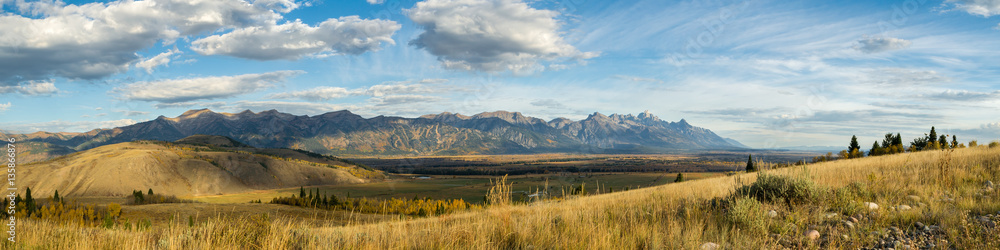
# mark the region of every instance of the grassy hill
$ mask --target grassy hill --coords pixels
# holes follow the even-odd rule
[[[485,209],[418,219],[399,219],[388,222],[342,226],[315,227],[278,218],[256,217],[212,220],[192,226],[182,223],[170,223],[143,230],[107,229],[81,231],[72,225],[62,226],[40,221],[25,220],[19,230],[19,246],[49,248],[199,248],[324,249],[332,247],[354,249],[418,248],[423,249],[553,249],[694,249],[711,246],[710,242],[726,249],[791,248],[893,248],[918,247],[972,249],[996,249],[1000,244],[996,224],[1000,207],[1000,193],[984,183],[1000,178],[1000,148],[978,148],[910,153],[839,161],[725,177],[698,180],[621,192],[518,205],[497,204]],[[879,209],[870,209],[865,202],[878,203]]]
[[[263,149],[247,148],[242,144],[223,137],[184,138],[176,143],[153,141],[143,141],[113,144],[75,153],[46,161],[24,165],[18,176],[19,184],[33,188],[34,193],[41,197],[47,197],[57,190],[64,196],[127,196],[134,190],[146,190],[151,188],[160,194],[181,196],[210,195],[247,192],[255,190],[377,181],[385,177],[379,172],[319,155],[309,155],[305,152],[285,149]]]

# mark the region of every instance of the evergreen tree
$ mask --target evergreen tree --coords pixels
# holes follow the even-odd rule
[[[940,145],[940,149],[947,149],[948,147],[947,136],[945,135],[941,135],[938,141]]]
[[[752,158],[752,155],[749,155],[748,160],[746,166],[746,172],[756,172],[757,170]]]
[[[928,136],[928,138],[927,142],[932,144],[937,143],[937,138],[938,140],[937,134],[934,127],[932,126],[930,133]]]
[[[868,154],[870,156],[876,156],[882,154],[883,149],[882,148],[879,144],[878,141],[875,141],[871,149]]]
[[[895,142],[895,138],[894,134],[890,133],[886,133],[884,137],[881,144],[881,148],[891,148],[891,146],[893,146]]]
[[[851,141],[849,146],[848,151],[852,153],[860,150],[860,146],[857,140],[857,138],[856,136],[852,136]]]
[[[55,190],[52,198],[52,202],[55,203],[61,203],[61,200],[58,193],[58,190]]]
[[[299,198],[305,198],[306,196],[306,194],[304,190],[304,189],[305,188],[300,186],[300,191]]]
[[[674,182],[680,182],[684,181],[684,178],[682,173],[678,173],[676,177]]]
[[[147,194],[147,195],[152,196],[154,195],[153,190],[150,188],[149,187]]]
[[[952,138],[951,148],[957,148],[959,147],[959,143],[957,141],[957,136],[955,135],[953,135]]]
[[[27,189],[26,187],[25,202],[25,207],[26,211],[29,216],[35,211],[35,202],[32,196],[30,187],[28,187]]]

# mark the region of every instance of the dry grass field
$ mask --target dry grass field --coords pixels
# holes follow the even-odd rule
[[[528,204],[494,204],[484,209],[424,218],[401,218],[375,223],[348,222],[342,226],[314,226],[307,222],[269,215],[253,214],[236,217],[223,216],[190,223],[176,220],[158,223],[146,229],[115,227],[108,229],[24,219],[18,227],[18,242],[5,248],[34,249],[348,249],[696,249],[711,241],[726,249],[793,248],[847,248],[928,247],[946,249],[995,249],[1000,247],[995,215],[1000,209],[1000,194],[983,183],[1000,178],[1000,148],[978,148],[932,151],[835,161],[754,173],[703,179],[620,192],[566,198]],[[862,206],[865,201],[879,204],[878,210]],[[808,237],[812,229],[818,234]],[[844,221],[854,222],[846,227]]]

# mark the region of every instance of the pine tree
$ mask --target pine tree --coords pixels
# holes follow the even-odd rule
[[[26,211],[29,216],[32,215],[35,210],[35,202],[31,194],[31,190],[29,186],[27,189],[26,187],[25,201],[25,205]]]
[[[680,182],[684,181],[684,178],[682,173],[678,173],[676,178],[674,182]]]
[[[757,170],[756,166],[754,164],[752,157],[752,155],[749,155],[748,160],[746,166],[746,172],[756,172]]]
[[[152,188],[148,189],[148,193],[146,193],[150,196],[153,196],[154,194],[152,189],[150,189]]]
[[[957,148],[959,147],[959,143],[957,141],[957,136],[955,135],[953,135],[952,138],[951,148]]]
[[[875,141],[871,149],[868,154],[870,156],[876,156],[882,154],[883,149],[882,148],[879,144],[878,141]]]
[[[304,190],[304,189],[305,188],[300,186],[300,191],[299,198],[305,198],[306,196],[306,194]]]
[[[928,143],[935,144],[933,143],[937,143],[937,138],[938,140],[937,134],[934,127],[932,126],[930,133],[928,136]]]
[[[938,141],[941,149],[947,149],[948,147],[947,136],[945,135],[941,135]]]
[[[61,203],[61,200],[58,193],[58,190],[55,190],[52,198],[52,202],[55,203]]]
[[[850,144],[848,150],[848,152],[853,152],[858,151],[860,150],[860,146],[857,140],[857,138],[856,136],[852,136]]]

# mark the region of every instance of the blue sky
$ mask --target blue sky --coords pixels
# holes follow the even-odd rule
[[[758,148],[798,146],[846,145],[848,136],[857,134],[862,142],[874,141],[887,132],[901,132],[906,139],[922,135],[932,124],[943,134],[957,134],[960,140],[991,141],[1000,137],[1000,0],[820,1],[718,1],[476,0],[206,1],[167,0],[145,1],[0,1],[0,129],[19,132],[50,131],[80,132],[146,121],[161,115],[174,117],[190,109],[208,108],[222,112],[277,110],[304,116],[346,109],[366,117],[385,115],[410,117],[447,111],[468,114],[498,110],[516,111],[544,119],[563,117],[579,120],[592,113],[637,113],[648,110],[668,121],[681,119]]]

